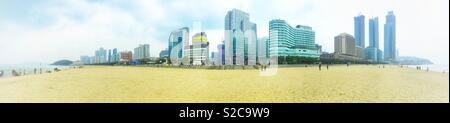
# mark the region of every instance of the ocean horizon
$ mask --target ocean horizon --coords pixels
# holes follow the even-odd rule
[[[43,64],[6,64],[0,65],[0,72],[3,71],[3,76],[0,76],[0,78],[11,77],[12,75],[12,70],[14,70],[19,73],[22,73],[22,75],[31,75],[35,74],[34,71],[35,68],[36,70],[36,74],[39,74],[40,69],[42,69],[42,73],[44,73],[47,71],[52,71],[53,73],[54,68],[62,69],[66,69],[72,66],[62,66],[52,65],[45,63],[41,63]]]

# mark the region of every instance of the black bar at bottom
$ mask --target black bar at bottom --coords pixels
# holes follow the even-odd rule
[[[25,104],[0,104],[0,112],[9,115],[17,115],[50,116],[66,118],[96,118],[112,120],[116,119],[125,120],[141,120],[145,121],[162,120],[296,120],[313,119],[317,120],[334,119],[351,118],[355,117],[360,118],[374,119],[379,118],[400,118],[422,117],[426,115],[432,116],[436,118],[446,118],[445,114],[448,114],[449,108],[448,104],[429,104],[421,103],[417,104],[407,103],[406,104],[394,103],[387,104],[381,103],[324,103],[320,104],[312,103],[233,103],[229,104],[223,103],[131,103],[59,103],[55,104],[45,103],[29,103]]]

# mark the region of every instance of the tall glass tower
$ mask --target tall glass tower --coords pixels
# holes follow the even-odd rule
[[[386,22],[384,25],[384,59],[388,61],[395,61],[397,53],[396,52],[396,18],[393,12],[394,11],[389,11],[387,15],[386,16]]]
[[[256,63],[256,24],[249,21],[249,14],[238,9],[234,9],[229,11],[225,17],[225,32],[224,36],[225,40],[224,44],[225,46],[225,65],[251,65]]]
[[[378,17],[374,17],[374,18],[369,19],[369,47],[379,48],[379,30]]]
[[[380,49],[379,48],[379,28],[378,17],[374,17],[369,19],[369,46],[365,49],[366,59],[367,59],[372,62],[377,63],[382,62],[382,53]]]
[[[357,47],[365,48],[365,16],[361,14],[357,15],[359,16],[354,17],[354,31],[355,39],[356,43],[355,41]]]

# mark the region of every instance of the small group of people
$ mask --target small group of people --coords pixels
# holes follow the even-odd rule
[[[422,67],[421,66],[417,66],[416,69],[418,70],[422,70]],[[429,67],[427,67],[426,69],[427,73],[429,71]]]
[[[16,70],[12,70],[12,76],[20,76],[22,74],[16,71]]]
[[[320,61],[318,67],[319,65],[319,71],[321,71],[322,65],[322,63]],[[328,71],[329,67],[329,64],[326,64],[326,68]]]
[[[12,70],[11,71],[11,75],[14,76],[19,76],[26,75],[27,73],[25,69],[22,71],[18,71],[14,69]],[[33,71],[34,74],[41,74],[43,73],[43,69],[41,68],[39,68],[39,72],[37,68],[34,68]],[[4,76],[5,74],[6,73],[2,70],[0,70],[0,77]],[[58,68],[54,68],[53,70],[54,72],[58,72],[62,70]],[[46,73],[50,73],[53,71],[49,70],[47,71],[46,72]]]
[[[417,66],[416,68],[417,70],[421,70],[422,69],[421,66]]]
[[[266,65],[260,65],[261,69],[261,71],[266,71],[268,66]]]

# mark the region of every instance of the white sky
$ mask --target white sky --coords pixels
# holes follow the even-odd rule
[[[339,33],[346,32],[353,35],[353,17],[360,13],[366,16],[366,44],[368,44],[368,18],[375,16],[379,17],[380,50],[383,50],[383,26],[387,12],[393,10],[397,20],[397,47],[401,56],[415,56],[429,59],[438,64],[448,64],[449,60],[449,5],[448,0],[63,0],[51,0],[45,1],[25,0],[21,1],[11,0],[1,0],[0,5],[0,64],[10,64],[40,62],[51,62],[62,59],[78,60],[80,55],[94,55],[94,51],[100,47],[109,48],[117,48],[121,50],[131,50],[140,44],[146,43],[151,45],[151,56],[157,56],[159,52],[167,47],[167,39],[171,31],[186,26],[192,28],[195,22],[201,22],[202,28],[206,33],[210,42],[212,51],[217,51],[216,46],[223,39],[224,19],[227,11],[236,8],[246,11],[250,14],[250,20],[257,24],[258,38],[268,36],[268,22],[273,19],[284,19],[293,26],[300,24],[311,26],[316,32],[316,43],[323,45],[323,51],[333,52],[333,37]]]

